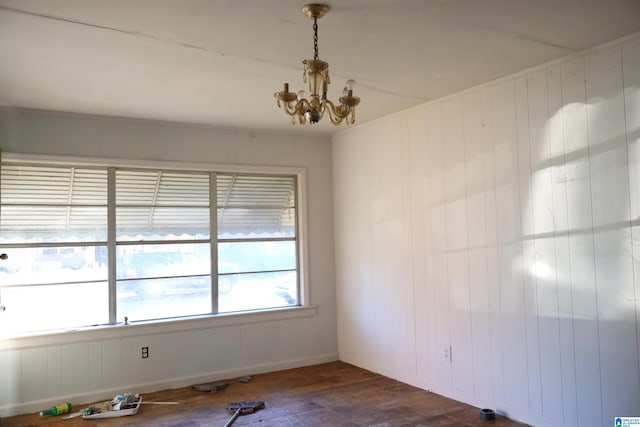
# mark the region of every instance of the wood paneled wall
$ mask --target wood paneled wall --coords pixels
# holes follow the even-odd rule
[[[612,426],[614,416],[640,416],[640,36],[634,36],[421,106],[338,134],[333,141],[334,193],[339,345],[340,359],[481,407],[490,407],[519,420],[541,426]]]

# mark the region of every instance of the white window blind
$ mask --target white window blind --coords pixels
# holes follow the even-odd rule
[[[258,236],[285,237],[295,237],[295,194],[296,182],[293,176],[257,176],[219,174],[217,177],[218,233],[219,238],[245,238]]]
[[[107,170],[101,169],[66,167],[50,167],[34,165],[20,165],[4,164],[0,171],[0,194],[2,198],[2,209],[0,213],[0,230],[11,235],[35,236],[43,233],[49,239],[62,240],[76,237],[83,240],[106,240]]]
[[[136,233],[161,235],[178,237],[183,234],[208,236],[210,224],[209,204],[210,204],[209,173],[200,173],[165,171],[125,170],[117,169],[116,174],[116,198],[118,239],[127,239],[127,234]]]

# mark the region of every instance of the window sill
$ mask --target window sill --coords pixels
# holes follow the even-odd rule
[[[4,350],[28,348],[121,338],[144,335],[221,327],[228,326],[311,317],[317,315],[317,306],[304,306],[302,307],[293,307],[247,312],[229,313],[175,319],[168,319],[131,323],[127,325],[121,324],[82,328],[27,336],[0,338],[0,350]]]

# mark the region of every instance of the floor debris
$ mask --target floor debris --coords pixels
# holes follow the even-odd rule
[[[194,390],[213,393],[226,389],[229,384],[227,383],[218,383],[216,384],[211,384],[197,385],[191,386]]]

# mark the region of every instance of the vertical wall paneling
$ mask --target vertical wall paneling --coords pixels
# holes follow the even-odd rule
[[[186,331],[179,334],[176,334],[177,342],[176,348],[189,348],[193,350],[189,354],[181,355],[178,362],[176,365],[178,369],[176,376],[181,377],[189,376],[193,375],[199,371],[198,366],[206,362],[208,358],[206,356],[206,346],[201,345],[204,344],[196,338],[198,338],[196,331]]]
[[[209,331],[196,330],[178,335],[178,342],[179,348],[189,348],[194,350],[188,354],[182,356],[181,364],[181,375],[186,376],[191,376],[209,369],[211,358],[211,348],[209,336]]]
[[[372,290],[374,282],[374,271],[372,267],[375,265],[373,247],[373,235],[372,231],[373,217],[372,203],[373,199],[373,176],[375,172],[372,160],[372,151],[367,143],[374,138],[367,138],[356,150],[356,155],[363,161],[356,183],[356,193],[355,198],[358,202],[357,211],[360,215],[355,218],[359,239],[359,253],[358,265],[364,267],[358,271],[360,287],[355,297],[356,305],[360,305],[362,314],[361,321],[361,327],[358,331],[359,343],[364,344],[357,348],[371,367],[375,361],[374,357],[376,349],[376,330],[372,330],[370,326],[375,323],[374,302],[376,296]],[[349,299],[348,304],[352,303],[355,299]]]
[[[415,352],[414,341],[415,333],[412,304],[414,292],[410,227],[411,221],[410,160],[407,118],[403,116],[395,119],[392,123],[389,135],[395,135],[396,142],[394,163],[390,166],[399,172],[395,178],[398,211],[394,212],[391,229],[392,233],[391,238],[394,243],[392,255],[393,266],[389,273],[389,280],[395,290],[393,299],[392,318],[394,318],[392,336],[394,337],[393,356],[395,371],[395,377],[409,383],[415,374]],[[408,284],[407,286],[398,286],[399,283]]]
[[[361,338],[364,332],[363,321],[365,308],[362,303],[354,303],[347,311],[346,307],[339,309],[339,314],[345,318],[338,318],[339,325],[346,325],[339,330],[339,352],[347,357],[353,357],[352,361],[358,363],[366,363],[366,352],[361,350],[366,348],[365,344],[371,342]],[[352,220],[335,231],[336,235],[342,235],[348,233],[348,229],[357,232],[357,238],[342,241],[342,246],[336,246],[336,268],[347,274],[336,274],[345,282],[355,281],[361,287],[369,286],[370,282],[362,279],[349,266],[355,264],[363,264],[359,243],[364,236],[369,236],[369,233],[364,233],[357,227],[357,223]],[[340,188],[336,188],[334,203],[340,203],[334,209],[346,209],[360,214],[364,213],[361,196],[349,198],[348,194],[354,194],[353,189],[363,182],[362,177],[362,170],[365,162],[359,162],[353,169],[353,181],[345,180],[341,182],[349,183]],[[352,288],[344,286],[340,283],[336,283],[338,292],[343,294],[337,298],[340,304],[347,304],[347,301],[354,301],[353,297],[360,292],[360,288]],[[339,151],[334,153],[334,164],[342,158],[349,158],[351,153],[343,156]],[[344,147],[348,150],[353,150],[355,147]]]
[[[521,227],[522,238],[521,242],[522,260],[521,266],[523,283],[523,311],[525,318],[525,331],[524,354],[527,374],[526,398],[519,399],[521,407],[517,410],[524,411],[540,412],[541,405],[540,396],[540,365],[537,351],[539,343],[538,338],[537,293],[536,278],[532,271],[535,265],[535,241],[533,201],[533,184],[530,142],[530,120],[528,88],[529,76],[521,76],[515,80],[515,105],[517,126],[518,162],[518,175]]]
[[[500,308],[501,295],[498,277],[498,226],[496,194],[495,161],[495,147],[493,130],[494,126],[493,115],[493,95],[491,89],[487,88],[482,91],[483,107],[482,111],[483,121],[486,125],[483,134],[483,153],[485,200],[487,251],[487,279],[489,287],[489,311],[491,338],[489,342],[491,353],[492,394],[496,408],[505,408],[505,401],[503,359],[503,341],[501,332],[502,322],[502,316]]]
[[[590,164],[584,58],[580,57],[561,64],[564,135],[564,155],[566,163],[567,201],[570,261],[569,266],[573,309],[572,316],[564,321],[571,321],[573,325],[575,356],[573,365],[576,373],[575,396],[578,425],[602,419],[601,382],[600,359],[600,347],[597,308],[597,294],[595,280],[595,265]],[[567,414],[571,409],[565,401],[565,406]]]
[[[275,321],[271,323],[271,327],[270,327],[272,340],[270,344],[270,351],[267,353],[271,362],[275,363],[281,360],[286,360],[288,354],[295,354],[295,350],[288,352],[284,345],[284,339],[287,333],[283,329],[283,322]]]
[[[105,389],[110,389],[122,384],[124,380],[123,375],[122,363],[124,362],[122,352],[123,354],[123,346],[122,341],[118,339],[102,341],[102,384]]]
[[[373,138],[370,148],[371,162],[371,187],[377,189],[371,192],[371,232],[371,263],[362,267],[371,269],[370,286],[371,298],[370,319],[375,328],[376,333],[371,336],[369,351],[373,353],[369,356],[370,366],[390,376],[391,372],[387,369],[391,366],[388,346],[383,345],[387,338],[387,329],[388,320],[384,317],[385,301],[381,301],[384,295],[383,265],[379,260],[384,259],[384,239],[382,223],[384,216],[384,200],[386,187],[382,178],[386,174],[374,173],[375,164],[381,164],[380,160],[385,157],[380,153],[382,142]]]
[[[465,182],[467,202],[467,230],[469,251],[468,252],[469,267],[468,271],[470,324],[472,358],[470,366],[473,386],[473,395],[488,402],[492,393],[491,348],[491,333],[489,311],[489,286],[487,272],[487,237],[484,185],[484,135],[483,98],[481,92],[469,94],[463,98],[465,171]]]
[[[223,328],[218,328],[207,331],[207,335],[209,340],[209,345],[211,348],[210,358],[211,356],[210,367],[210,371],[225,371],[234,367],[237,362],[238,356],[241,352],[241,337],[237,326],[231,326]]]
[[[371,193],[372,181],[370,169],[371,159],[371,149],[366,140],[358,144],[344,144],[334,149],[334,173],[347,178],[339,181],[345,183],[335,188],[336,200],[342,208],[354,214],[348,223],[340,222],[336,224],[336,236],[356,234],[354,239],[337,239],[336,244],[336,266],[346,273],[337,275],[339,282],[337,286],[340,295],[338,299],[339,311],[339,350],[343,360],[358,363],[370,369],[374,367],[371,355],[375,352],[375,331],[366,327],[374,322],[373,302],[374,296],[372,289],[373,284],[372,221],[373,210]],[[358,156],[359,162],[353,163],[344,161]],[[351,267],[355,265],[361,266],[357,270]],[[351,282],[356,286],[345,286]],[[336,176],[333,181],[339,180]]]
[[[636,331],[638,343],[638,362],[640,367],[640,40],[635,40],[622,45],[623,61],[623,72],[626,131],[628,150],[630,197],[630,210],[632,241],[632,258],[634,262],[634,267]],[[640,375],[638,379],[640,389]]]
[[[555,270],[552,274],[553,285],[549,297],[546,301],[551,315],[546,321],[549,335],[548,341],[551,347],[555,345],[555,349],[546,359],[547,370],[556,372],[555,376],[545,378],[545,385],[553,388],[554,392],[543,394],[545,405],[545,414],[548,418],[555,417],[560,420],[565,420],[564,413],[565,384],[569,387],[574,379],[570,372],[565,372],[565,367],[570,371],[565,361],[565,356],[572,353],[571,339],[573,335],[571,325],[567,325],[564,321],[566,314],[571,314],[571,305],[565,303],[569,294],[567,283],[569,254],[568,241],[566,233],[567,213],[567,204],[564,162],[561,81],[561,73],[560,66],[556,64],[547,69],[547,83],[549,122],[549,152],[550,160],[553,228],[552,239],[554,257],[552,261]],[[573,363],[571,358],[569,362]]]
[[[47,348],[47,381],[46,381],[48,396],[55,396],[64,394],[63,365],[62,367],[63,361],[61,347],[59,346],[51,346]],[[25,392],[24,396],[25,400],[28,396]]]
[[[429,388],[428,382],[429,374],[428,368],[430,355],[432,351],[428,327],[428,313],[421,308],[429,304],[429,297],[427,289],[427,263],[425,229],[425,213],[427,209],[428,191],[428,183],[426,166],[427,160],[427,146],[426,127],[424,117],[424,109],[419,109],[411,113],[407,119],[408,157],[410,176],[407,184],[410,188],[410,225],[404,229],[409,235],[411,244],[410,248],[413,298],[410,302],[414,326],[414,348],[413,361],[415,365],[415,384],[424,388]]]
[[[436,199],[441,193],[442,188],[439,184],[440,174],[434,156],[441,155],[435,149],[435,141],[440,139],[435,132],[440,115],[438,110],[429,106],[424,108],[426,156],[425,162],[426,168],[426,179],[424,193],[425,206],[424,219],[425,257],[427,296],[427,304],[420,309],[427,311],[427,332],[431,348],[427,361],[428,365],[427,371],[429,375],[428,380],[431,388],[435,387],[439,380],[439,364],[441,355],[440,350],[440,343],[436,326],[436,318],[440,315],[434,306],[436,299],[436,254],[439,250],[435,243],[436,239],[435,235],[436,231],[433,226],[436,214],[442,211],[436,210]],[[430,310],[425,310],[426,307],[434,307]]]
[[[141,374],[149,374],[153,379],[153,359],[150,359],[152,352],[155,356],[155,351],[151,337],[129,337],[118,340],[121,347],[120,350],[118,365],[116,365],[116,369],[120,369],[123,380],[129,382],[135,382],[139,378]],[[150,357],[144,360],[141,359],[141,346],[149,346],[149,351]]]
[[[335,261],[337,281],[338,324],[343,325],[338,332],[338,349],[345,357],[351,357],[351,362],[363,364],[362,354],[358,351],[359,347],[355,341],[360,337],[362,304],[353,303],[349,311],[341,305],[355,299],[350,296],[357,294],[358,288],[345,286],[342,282],[358,284],[363,282],[356,276],[356,271],[348,266],[358,263],[360,253],[357,244],[359,238],[353,239],[337,239],[335,247]],[[355,146],[344,144],[333,149],[334,179],[344,184],[334,189],[334,212],[345,211],[359,212],[358,205],[359,198],[348,196],[355,193],[354,188],[360,181],[361,171],[363,162],[357,162],[351,171],[352,179],[347,179],[346,174],[347,168],[342,163],[344,159],[353,157],[352,152]],[[335,224],[335,235],[340,236],[346,234],[347,230],[351,230],[361,236],[360,230],[355,227],[356,222],[351,219],[350,223],[340,222]]]
[[[473,389],[473,369],[472,365],[473,355],[470,317],[468,229],[465,163],[465,152],[463,106],[462,99],[458,97],[443,104],[443,123],[444,127],[443,138],[448,142],[444,147],[444,159],[447,243],[447,285],[449,292],[450,320],[450,337],[453,387],[457,390],[470,394]]]
[[[98,341],[93,341],[89,343],[89,370],[90,390],[94,391],[102,389],[103,383],[102,378],[103,373],[102,369],[103,363],[103,351],[102,342]]]
[[[549,68],[547,75],[548,101],[550,117],[549,122],[549,134],[550,144],[554,237],[555,263],[556,300],[557,305],[555,319],[551,329],[556,328],[558,345],[557,354],[549,360],[550,364],[555,367],[560,374],[555,381],[560,390],[557,400],[546,405],[550,416],[556,416],[570,426],[577,423],[575,388],[575,370],[573,366],[575,358],[573,324],[570,320],[573,312],[573,307],[571,295],[570,266],[570,254],[568,228],[566,161],[564,154],[564,122],[562,92],[562,67],[558,64]]]
[[[268,360],[273,360],[274,347],[277,343],[276,337],[275,324],[271,322],[267,323],[255,323],[242,326],[237,332],[240,336],[243,359],[242,362],[244,366],[252,366],[258,363],[259,353]]]
[[[540,381],[540,393],[542,414],[550,418],[562,419],[561,400],[562,386],[560,372],[557,285],[558,266],[556,265],[554,209],[554,190],[551,142],[551,129],[555,113],[550,110],[550,85],[552,85],[550,77],[551,69],[544,69],[530,75],[528,87],[530,140],[532,173],[533,217],[534,234],[533,238],[535,255],[530,272],[534,277],[536,290]]]
[[[350,299],[339,306],[345,309],[367,297],[357,272],[361,268],[403,278],[394,288],[375,287],[376,297],[390,301],[384,314],[374,303],[376,322],[359,324],[363,342],[378,340],[380,314],[397,325],[415,315],[415,327],[407,325],[409,335],[387,341],[409,350],[415,341],[417,375],[426,375],[425,388],[480,406],[486,406],[535,426],[610,425],[614,417],[635,412],[640,400],[640,282],[640,35],[527,71],[340,134],[334,141],[334,149],[345,155],[336,166],[335,185],[344,189],[340,200],[349,200],[366,191],[374,206],[368,241],[375,261],[387,264],[370,268],[365,263],[343,264],[340,295]],[[388,212],[392,218],[400,220],[404,241],[394,241],[388,228],[377,230],[383,218],[375,202],[387,196],[384,182],[372,176],[371,185],[338,181],[355,179],[364,146],[375,151],[366,164],[371,171],[389,168],[388,178],[402,183],[400,208],[406,212]],[[360,223],[358,235],[344,226],[363,217],[347,208],[336,210],[335,222],[346,234],[336,241],[363,238],[368,228]],[[390,357],[385,351],[369,354],[369,366],[385,366],[383,371],[409,372],[405,366],[386,367],[386,363],[415,363],[409,358]],[[408,138],[400,162],[390,150]],[[388,256],[388,244],[402,252],[403,262]],[[451,344],[453,363],[445,358],[445,350]]]
[[[22,400],[24,392],[22,375],[24,363],[23,360],[23,352],[16,350],[8,350],[0,352],[0,367],[2,367],[3,379],[0,383],[0,405],[8,405],[14,402]]]
[[[403,321],[405,333],[403,337],[405,347],[401,349],[400,357],[404,360],[402,365],[403,371],[399,376],[404,382],[415,383],[417,372],[416,345],[416,318],[415,307],[417,279],[414,275],[414,253],[418,256],[419,252],[414,252],[414,242],[412,228],[414,221],[413,200],[420,197],[413,192],[414,188],[412,184],[414,176],[412,164],[412,142],[409,127],[409,117],[400,117],[402,149],[402,250],[401,255],[402,268],[408,285],[400,303],[407,309],[400,311],[404,313]]]
[[[404,240],[404,200],[405,192],[403,178],[404,172],[403,155],[406,138],[401,122],[398,118],[393,118],[387,121],[384,132],[388,140],[395,140],[395,144],[383,144],[383,151],[389,167],[385,174],[388,181],[385,189],[388,193],[386,210],[387,216],[384,220],[385,250],[385,258],[378,260],[383,267],[386,292],[387,299],[380,296],[382,303],[386,304],[385,313],[387,333],[386,340],[382,345],[390,345],[390,368],[391,376],[395,378],[402,378],[406,367],[407,333],[406,314],[412,310],[405,304],[409,286],[404,285],[409,283],[407,272],[404,268],[405,249]]]
[[[543,390],[547,390],[543,381],[543,374],[548,375],[552,373],[543,373],[543,365],[547,348],[539,343],[548,337],[545,317],[546,302],[545,297],[550,295],[551,275],[555,270],[555,262],[551,265],[551,246],[548,239],[553,229],[549,160],[548,155],[548,115],[546,70],[542,69],[529,74],[527,84],[529,142],[530,146],[532,217],[533,234],[527,237],[532,242],[533,256],[526,267],[527,274],[531,276],[532,295],[528,300],[531,310],[528,318],[529,394],[531,411],[538,414],[544,414]]]
[[[399,249],[391,234],[395,216],[399,214],[400,206],[398,195],[400,191],[398,177],[401,172],[398,168],[399,160],[399,152],[394,144],[388,144],[387,141],[393,141],[397,144],[398,138],[391,134],[389,120],[383,120],[383,126],[380,130],[381,139],[373,142],[372,147],[372,186],[376,191],[372,191],[373,205],[373,243],[373,267],[372,271],[374,320],[377,333],[375,351],[378,367],[388,376],[394,377],[393,354],[394,341],[392,326],[400,314],[391,312],[397,294],[395,286],[400,286],[401,282],[392,277],[393,272],[391,268],[395,263],[393,253]],[[403,274],[397,270],[398,278]]]
[[[603,392],[603,424],[617,415],[615,409],[622,407],[631,412],[635,409],[640,398],[638,387],[637,353],[636,332],[636,322],[630,228],[629,183],[625,117],[623,96],[621,47],[596,51],[586,57],[587,92],[593,207],[596,272],[602,379],[602,390],[619,390],[618,395]],[[634,363],[635,369],[631,369],[630,363]]]
[[[32,348],[22,351],[22,360],[23,380],[22,389],[25,395],[33,396],[35,400],[44,398],[49,394],[48,375],[48,353],[46,348]],[[30,376],[25,376],[23,372],[29,372]]]
[[[449,348],[451,344],[450,335],[450,300],[448,282],[447,235],[448,235],[446,213],[444,156],[443,127],[443,115],[441,106],[437,105],[433,109],[429,109],[429,170],[431,175],[430,182],[431,227],[432,249],[433,286],[435,354],[435,382],[441,387],[446,389],[452,386],[452,370],[450,361],[445,357],[444,350]]]
[[[61,346],[61,358],[63,390],[63,395],[76,395],[90,389],[90,370],[89,347],[88,343],[75,343]]]
[[[520,240],[521,231],[520,208],[520,196],[518,179],[517,130],[517,112],[514,107],[515,95],[515,83],[506,82],[494,87],[492,93],[493,131],[494,143],[498,248],[498,281],[500,292],[499,309],[501,313],[503,379],[506,404],[515,408],[526,400],[526,392],[518,378],[519,372],[526,371],[527,355],[525,341],[526,337],[525,308],[523,304],[522,246]]]

